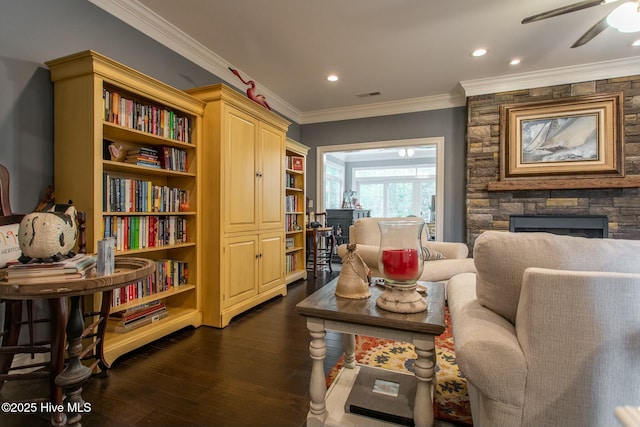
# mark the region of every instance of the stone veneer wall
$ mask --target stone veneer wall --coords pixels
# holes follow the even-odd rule
[[[475,96],[468,98],[467,157],[466,236],[467,243],[471,249],[478,235],[487,230],[509,230],[509,216],[513,214],[542,214],[607,215],[609,223],[609,238],[640,239],[640,189],[634,188],[495,191],[487,191],[487,183],[499,180],[500,121],[499,110],[501,104],[571,98],[575,96],[620,92],[624,93],[624,150],[625,176],[640,175],[640,76],[626,77]]]

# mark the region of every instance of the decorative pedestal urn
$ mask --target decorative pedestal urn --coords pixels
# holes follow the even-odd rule
[[[427,309],[426,299],[418,293],[416,282],[422,273],[424,265],[424,258],[421,239],[424,223],[420,221],[379,221],[378,223],[381,233],[381,238],[378,262],[380,271],[385,281],[385,289],[375,302],[377,306],[385,310],[400,313],[416,313]]]

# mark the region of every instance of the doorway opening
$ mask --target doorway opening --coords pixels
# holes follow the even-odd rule
[[[444,137],[381,141],[317,147],[317,211],[343,207],[343,197],[346,192],[355,192],[358,205],[363,209],[371,210],[372,217],[421,216],[429,226],[430,239],[442,240],[443,233],[444,171]]]

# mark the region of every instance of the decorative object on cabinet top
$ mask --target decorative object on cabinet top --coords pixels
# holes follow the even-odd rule
[[[250,88],[247,89],[247,97],[255,102],[260,105],[269,110],[272,110],[268,104],[264,95],[259,94],[255,94],[255,90],[256,86],[254,80],[245,81],[241,76],[237,70],[230,67],[229,68],[233,73],[246,85],[250,85]]]

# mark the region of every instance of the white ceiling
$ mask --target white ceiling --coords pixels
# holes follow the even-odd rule
[[[640,47],[630,47],[631,42],[640,38],[640,33],[621,33],[609,28],[583,47],[571,49],[573,42],[621,2],[603,5],[525,25],[520,23],[524,17],[573,3],[577,0],[289,0],[192,0],[181,2],[170,0],[89,0],[95,4],[239,88],[245,88],[226,67],[237,68],[244,76],[256,81],[258,93],[264,94],[272,107],[300,123],[388,114],[464,105],[466,95],[625,75],[640,74]],[[489,48],[489,54],[480,58],[471,57],[469,52],[479,47]],[[325,80],[329,73],[336,73],[341,79],[333,84]],[[512,66],[507,63],[514,57],[522,58],[520,65]],[[377,96],[362,97],[358,94],[380,92]]]

